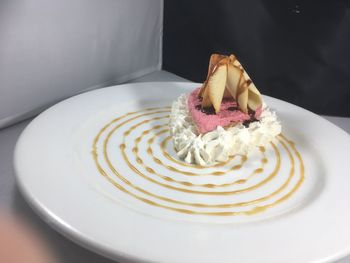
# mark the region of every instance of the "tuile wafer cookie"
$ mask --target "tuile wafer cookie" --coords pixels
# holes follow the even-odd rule
[[[216,114],[220,111],[221,102],[223,98],[231,97],[237,101],[239,109],[246,114],[249,110],[256,111],[262,104],[262,100],[260,92],[258,90],[243,67],[234,55],[227,56],[216,54],[212,54],[210,58],[207,77],[198,95],[203,98],[202,103],[202,107],[214,107]]]

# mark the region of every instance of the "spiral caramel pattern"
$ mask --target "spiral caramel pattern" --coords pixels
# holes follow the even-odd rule
[[[199,167],[184,163],[172,156],[168,151],[170,138],[167,127],[169,107],[162,108],[150,108],[142,111],[128,113],[113,120],[102,128],[93,141],[92,152],[93,159],[99,172],[113,185],[122,192],[135,198],[149,205],[177,212],[194,215],[223,216],[250,215],[258,213],[277,205],[286,200],[295,193],[304,180],[304,165],[300,154],[293,143],[280,134],[276,142],[271,143],[267,149],[260,147],[259,152],[261,156],[258,167],[254,167],[247,175],[240,175],[242,168],[249,161],[249,156],[234,156],[227,162],[221,163],[208,167]],[[255,198],[244,200],[238,199],[247,193],[255,193],[265,186],[273,184],[280,174],[281,162],[281,148],[289,163],[289,171],[284,181],[269,193],[263,195],[257,194]],[[111,155],[111,149],[118,152],[119,158],[129,169],[129,173],[122,174]],[[155,187],[164,189],[159,192],[137,184],[132,179],[136,176]],[[200,200],[202,196],[210,196],[214,199],[223,196],[228,196],[227,202],[218,201],[208,203]],[[264,167],[269,161],[266,150],[272,153],[275,160],[272,171],[266,172]],[[216,178],[227,177],[231,181],[222,183],[214,183]],[[167,195],[167,190],[178,194],[174,198],[172,194]],[[240,197],[234,201],[229,202],[231,197]],[[239,164],[231,164],[237,159],[241,160]],[[147,129],[143,129],[144,126],[152,126]],[[197,198],[190,198],[195,194]],[[149,159],[144,159],[145,154]],[[113,141],[113,137],[119,138]],[[296,165],[299,169],[296,173]],[[239,208],[237,211],[231,208]],[[201,183],[193,180],[198,179]],[[135,140],[131,136],[136,136]]]

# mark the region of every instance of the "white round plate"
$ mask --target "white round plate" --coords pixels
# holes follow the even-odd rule
[[[191,167],[185,165],[176,158],[167,129],[169,106],[180,94],[189,92],[200,85],[192,83],[165,83],[126,84],[93,91],[70,98],[50,108],[31,122],[22,134],[16,147],[14,163],[19,186],[27,200],[49,224],[68,237],[86,247],[111,258],[122,261],[173,262],[326,262],[340,258],[350,252],[350,161],[350,140],[348,134],[317,115],[294,105],[266,96],[263,100],[276,111],[283,125],[283,136],[279,136],[273,143],[244,157],[235,155],[228,163],[209,168]]]

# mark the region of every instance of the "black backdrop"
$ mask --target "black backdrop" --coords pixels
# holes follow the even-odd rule
[[[225,54],[234,53],[239,59],[261,92],[296,104],[321,114],[350,116],[350,1],[340,0],[319,1],[261,0],[249,0],[245,1],[231,0],[165,0],[164,20],[163,69],[197,82],[203,82],[205,77],[210,54],[216,52]]]

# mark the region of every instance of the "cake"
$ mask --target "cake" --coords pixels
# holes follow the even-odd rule
[[[209,165],[217,162],[226,161],[233,155],[246,154],[258,147],[266,145],[281,133],[281,125],[277,118],[276,113],[265,104],[260,93],[239,61],[233,54],[229,56],[213,54],[210,59],[207,77],[203,84],[188,94],[183,94],[174,101],[172,106],[169,126],[175,149],[179,158],[190,164]]]

